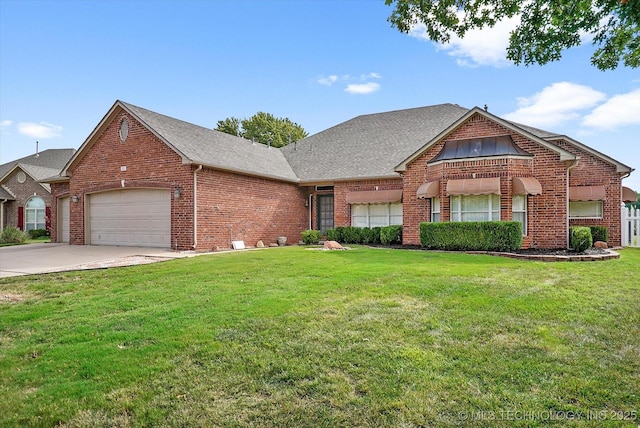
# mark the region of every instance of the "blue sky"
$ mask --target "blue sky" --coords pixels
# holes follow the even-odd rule
[[[638,170],[622,183],[640,191],[640,69],[623,68],[603,73],[590,65],[591,43],[567,51],[561,61],[542,66],[515,66],[505,61],[503,53],[511,23],[505,21],[492,30],[473,33],[444,47],[425,40],[419,27],[409,35],[399,33],[386,21],[392,10],[380,0],[273,1],[269,0],[209,1],[87,1],[58,1],[0,0],[0,164],[35,152],[36,140],[42,150],[50,148],[78,148],[117,99],[203,126],[215,127],[217,121],[229,117],[248,118],[260,110],[297,122],[312,134],[359,115],[443,103],[455,103],[465,107],[488,106],[490,113],[571,137]]]

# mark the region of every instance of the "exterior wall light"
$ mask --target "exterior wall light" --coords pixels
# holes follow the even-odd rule
[[[73,195],[71,199],[72,201],[72,202],[76,203],[79,202],[79,196],[77,195]]]
[[[181,192],[180,188],[176,187],[173,194],[174,195],[174,199],[179,199],[181,194]]]

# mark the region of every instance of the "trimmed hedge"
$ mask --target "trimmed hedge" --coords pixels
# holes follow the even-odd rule
[[[587,249],[592,247],[593,243],[593,239],[591,234],[591,230],[589,227],[581,226],[577,226],[573,227],[570,227],[570,245],[573,250],[579,253],[583,252]]]
[[[334,241],[341,242],[340,235],[338,232],[337,228],[335,229],[328,229],[326,232],[326,239],[329,241]]]
[[[402,225],[391,225],[389,226],[385,226],[380,229],[380,243],[383,245],[387,245],[402,244]]]
[[[381,244],[381,227],[375,227],[371,228],[367,227],[362,228],[350,226],[338,226],[337,228],[326,230],[326,239],[330,241],[336,241],[345,244]]]
[[[304,244],[307,245],[315,245],[319,243],[322,237],[322,235],[321,231],[317,230],[306,230],[302,232],[301,233],[301,238]]]
[[[522,248],[522,228],[521,223],[513,221],[489,221],[485,222],[446,222],[420,223],[420,237],[421,245],[428,249],[463,251],[512,251]]]
[[[28,234],[31,239],[36,239],[42,237],[49,236],[49,234],[48,230],[44,229],[33,229],[28,231]]]
[[[602,226],[588,226],[591,232],[593,242],[600,241],[604,242],[608,242],[608,230],[606,227]]]

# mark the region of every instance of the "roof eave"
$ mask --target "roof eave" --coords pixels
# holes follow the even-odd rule
[[[397,173],[387,175],[369,176],[341,177],[342,178],[316,178],[302,179],[299,181],[300,185],[316,185],[330,183],[342,182],[357,181],[370,180],[395,179],[400,179],[401,175]]]
[[[635,169],[628,166],[598,151],[565,135],[556,135],[545,139],[550,141],[559,140],[565,140],[587,152],[615,166],[617,173],[625,174],[629,174],[635,170]]]
[[[193,161],[183,157],[182,163],[185,165],[201,165],[207,168],[249,176],[261,178],[265,178],[274,180],[288,182],[297,184],[301,181],[297,178],[279,176],[271,174],[264,174],[251,171],[228,167],[225,167],[217,165],[208,164],[204,162]]]

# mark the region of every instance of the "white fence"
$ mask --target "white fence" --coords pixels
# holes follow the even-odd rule
[[[622,246],[640,247],[640,209],[633,208],[631,207],[627,208],[623,206],[622,209]]]

